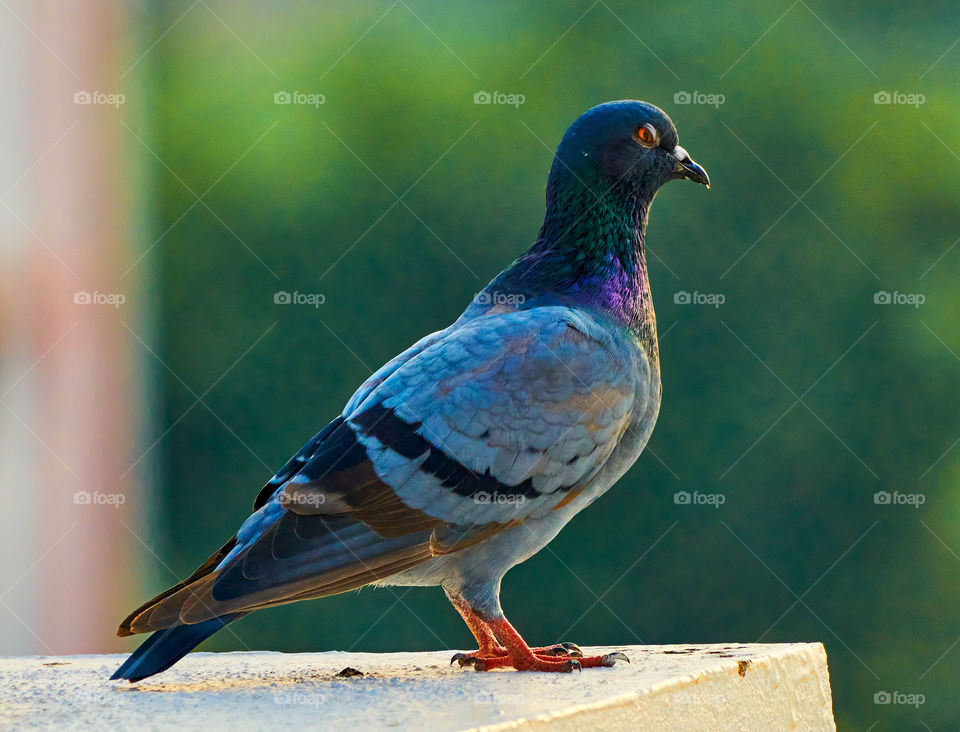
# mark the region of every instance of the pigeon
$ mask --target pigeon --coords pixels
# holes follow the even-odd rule
[[[119,626],[118,636],[152,633],[110,678],[134,682],[166,670],[213,633],[254,610],[340,593],[366,586],[440,586],[477,640],[476,651],[456,654],[451,661],[481,672],[505,667],[523,671],[560,672],[610,666],[627,657],[617,652],[587,657],[574,642],[531,648],[505,617],[498,597],[504,573],[545,547],[574,516],[608,490],[638,458],[651,435],[662,399],[655,316],[643,246],[649,211],[657,190],[667,181],[683,179],[709,186],[708,173],[680,146],[674,122],[659,107],[637,100],[602,103],[581,115],[562,136],[547,179],[545,220],[534,244],[486,286],[452,325],[425,337],[380,368],[361,385],[338,416],[309,440],[259,491],[252,512],[232,537],[191,575],[133,611]]]

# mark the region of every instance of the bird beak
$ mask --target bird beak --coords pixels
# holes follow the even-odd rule
[[[710,186],[710,181],[707,173],[704,168],[691,159],[689,155],[685,149],[678,145],[673,151],[673,155],[677,163],[674,172],[675,179],[687,179],[705,185],[708,189]]]

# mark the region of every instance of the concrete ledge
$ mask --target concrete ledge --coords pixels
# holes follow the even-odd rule
[[[518,673],[507,671],[480,673],[448,665],[453,651],[380,654],[346,653],[194,653],[162,675],[135,685],[105,680],[124,659],[120,655],[0,658],[0,688],[5,689],[0,707],[0,726],[117,729],[266,729],[274,726],[406,730],[582,730],[599,728],[621,730],[835,730],[826,656],[822,644],[728,644],[676,646],[629,646],[592,651],[624,650],[633,663],[569,674]],[[363,676],[337,676],[347,666],[361,671]]]

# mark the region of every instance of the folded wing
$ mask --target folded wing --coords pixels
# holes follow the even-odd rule
[[[585,314],[563,307],[543,307],[482,317],[425,339],[372,377],[350,401],[343,414],[307,443],[261,491],[253,514],[207,572],[141,608],[126,621],[129,632],[140,632],[352,589],[416,565],[439,554],[457,551],[497,532],[552,511],[581,492],[603,466],[627,429],[635,401],[646,397],[637,391],[647,364],[627,343]]]

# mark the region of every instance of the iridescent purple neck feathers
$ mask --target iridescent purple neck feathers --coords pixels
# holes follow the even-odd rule
[[[652,307],[644,253],[644,238],[651,195],[629,183],[608,184],[601,180],[587,181],[567,171],[556,171],[556,163],[548,184],[546,216],[539,235],[533,246],[492,282],[486,290],[522,295],[526,301],[545,302],[554,301],[595,308],[605,311],[626,327],[639,331],[648,330]]]

